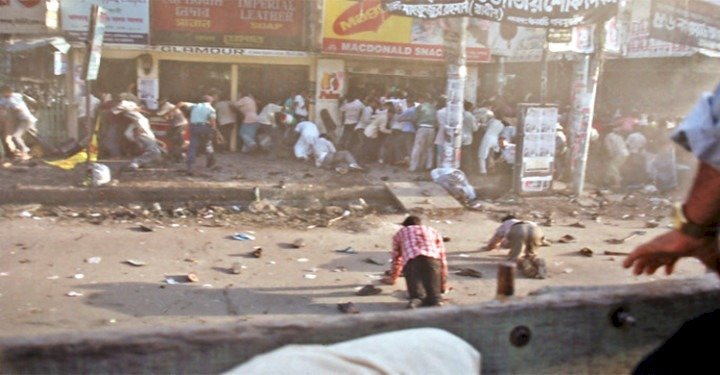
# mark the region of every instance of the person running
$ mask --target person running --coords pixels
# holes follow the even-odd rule
[[[188,174],[193,174],[192,168],[197,154],[197,149],[200,145],[204,145],[206,154],[206,167],[211,168],[215,166],[216,161],[214,156],[213,139],[215,135],[216,123],[216,112],[212,105],[213,98],[209,95],[204,95],[200,103],[179,103],[178,106],[190,109],[190,142],[186,161]]]

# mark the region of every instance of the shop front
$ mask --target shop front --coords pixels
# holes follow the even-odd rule
[[[317,62],[317,112],[327,109],[335,121],[339,121],[338,106],[340,97],[348,93],[362,97],[371,93],[381,96],[396,90],[415,94],[428,93],[438,96],[445,93],[446,70],[443,42],[444,20],[424,20],[394,16],[385,12],[380,0],[353,1],[349,0],[324,0],[322,30],[322,49],[323,59]],[[477,98],[479,65],[490,61],[490,50],[486,47],[488,22],[473,19],[470,25],[467,47],[468,65],[468,77],[465,96],[473,102]],[[324,76],[342,78],[342,82],[332,87]]]
[[[277,101],[301,90],[310,88],[309,82],[314,81],[315,56],[307,52],[310,38],[306,18],[312,3],[302,0],[250,1],[179,1],[119,0],[113,2],[113,14],[108,21],[99,78],[95,85],[94,94],[132,91],[152,110],[162,97],[174,101],[195,101],[211,89],[219,91],[224,98],[236,100],[238,91],[251,94],[260,102]],[[87,10],[91,4],[104,4],[103,0],[84,0],[75,2],[63,2],[63,24],[67,37],[78,42],[82,42],[87,24]]]

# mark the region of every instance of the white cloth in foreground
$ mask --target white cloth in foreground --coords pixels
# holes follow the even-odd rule
[[[225,374],[279,374],[283,373],[304,374],[358,374],[431,374],[436,375],[449,374],[480,374],[480,353],[463,340],[443,330],[432,328],[419,328],[374,335],[328,346],[316,345],[289,345],[271,352],[257,356],[244,364],[230,370]]]

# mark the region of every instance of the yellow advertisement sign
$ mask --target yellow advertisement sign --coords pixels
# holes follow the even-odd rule
[[[414,59],[444,60],[443,35],[447,20],[423,20],[393,15],[384,11],[380,0],[325,0],[323,19],[323,51],[327,53]],[[471,20],[467,50],[469,62],[490,62],[490,49],[486,48],[489,22],[481,20]]]

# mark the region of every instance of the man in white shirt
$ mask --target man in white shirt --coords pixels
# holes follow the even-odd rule
[[[500,150],[499,137],[504,128],[503,122],[496,118],[489,119],[487,128],[480,145],[478,153],[479,171],[481,175],[487,174],[488,159],[492,152],[499,152]]]
[[[293,98],[293,111],[296,118],[298,122],[306,121],[308,119],[307,96],[307,91],[303,90]]]
[[[621,126],[616,126],[610,133],[606,135],[604,143],[609,160],[607,160],[607,166],[605,178],[609,187],[616,189],[620,188],[622,184],[622,179],[621,170],[627,159],[630,154],[623,136],[624,131]]]
[[[352,154],[345,150],[337,151],[335,147],[326,134],[321,134],[313,146],[315,157],[315,163],[317,168],[334,169],[339,173],[344,174],[351,170],[363,171],[363,168],[359,166],[356,160]]]
[[[247,153],[256,150],[258,146],[256,141],[257,131],[260,125],[258,121],[257,106],[254,98],[250,95],[244,95],[240,91],[237,96],[241,98],[235,103],[236,108],[243,114],[243,123],[240,125],[239,134],[243,142],[243,146],[240,152]]]
[[[14,122],[14,128],[12,131],[11,141],[8,145],[22,160],[26,160],[30,159],[29,153],[30,149],[22,139],[26,132],[33,136],[37,136],[37,131],[36,127],[37,119],[31,112],[26,103],[22,94],[13,92],[13,89],[9,86],[3,86],[0,90],[0,105],[6,109],[11,123]]]
[[[354,141],[353,132],[360,120],[363,110],[365,107],[363,103],[355,96],[349,96],[348,100],[341,106],[339,110],[341,114],[343,126],[342,136],[339,142],[339,147],[345,150],[349,150]]]
[[[476,169],[475,164],[475,158],[471,153],[475,135],[480,126],[474,115],[472,114],[473,106],[469,101],[464,101],[464,108],[462,130],[461,166],[461,168],[466,174],[475,173]]]
[[[302,121],[296,125],[295,132],[299,134],[299,137],[294,146],[294,153],[297,158],[304,161],[308,161],[313,152],[313,148],[319,137],[319,132],[316,124],[309,121]]]

